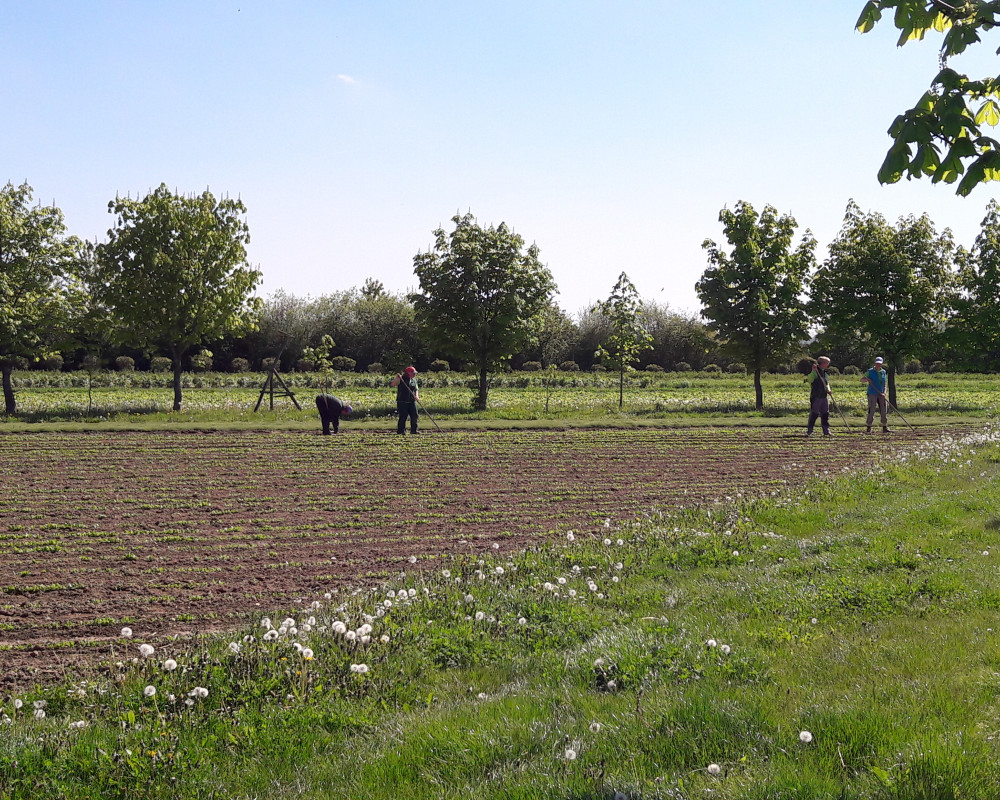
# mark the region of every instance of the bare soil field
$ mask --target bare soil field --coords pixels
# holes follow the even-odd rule
[[[597,535],[607,519],[621,523],[659,510],[773,490],[871,459],[873,452],[940,431],[869,437],[856,434],[808,439],[786,431],[675,429],[470,432],[426,434],[416,437],[346,431],[337,436],[282,432],[55,433],[0,436],[0,686],[47,680],[87,655],[103,652],[125,624],[146,639],[234,626],[248,615],[294,607],[336,587],[369,584],[401,570],[427,569],[450,554],[522,547],[542,537],[568,531]]]

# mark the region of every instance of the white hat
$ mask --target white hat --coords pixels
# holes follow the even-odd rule
[[[875,364],[880,364],[884,363],[882,357],[877,357],[875,360]]]

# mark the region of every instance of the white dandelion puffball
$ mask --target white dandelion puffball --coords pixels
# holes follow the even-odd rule
[[[567,581],[565,577],[560,577],[558,578],[557,579],[557,583],[560,585],[565,585]]]
[[[209,694],[208,689],[203,687],[196,687],[193,691],[193,695],[202,698],[207,698]]]
[[[478,611],[475,615],[475,620],[477,621],[481,621],[485,619],[485,613],[482,611]]]
[[[442,571],[442,576],[447,579],[451,577],[451,571],[446,569]]]
[[[717,645],[717,641],[714,639],[709,639],[706,643],[706,647],[709,648],[715,648]]]
[[[387,591],[386,596],[391,599],[393,599],[397,596],[395,591],[391,589]]]
[[[357,632],[350,630],[344,634],[344,638],[348,641],[355,641],[357,638]]]
[[[624,541],[622,538],[618,538],[615,543],[619,546],[623,546],[624,545]]]
[[[731,650],[730,646],[726,644],[722,644],[719,649],[722,653],[722,654],[726,655],[730,654]]]
[[[712,763],[708,765],[707,770],[708,774],[713,776],[717,776],[721,774],[721,768],[717,763]]]
[[[36,709],[44,709],[47,705],[47,700],[41,699],[33,702],[32,706]]]
[[[145,658],[150,658],[155,652],[155,648],[151,645],[147,644],[143,644],[139,646],[139,651],[141,655]]]
[[[271,619],[268,617],[263,617],[260,622],[260,627],[265,630],[269,630],[273,627]]]
[[[811,624],[814,625],[818,624],[818,619],[814,617],[814,618],[811,619]]]
[[[799,740],[803,743],[807,744],[812,742],[813,736],[811,732],[807,730],[804,730],[799,733]]]
[[[296,623],[293,618],[287,618],[282,622],[281,627],[288,629],[295,627]]]
[[[236,642],[231,642],[228,647],[229,651],[234,654],[238,654],[240,652],[241,648],[240,644]]]
[[[603,543],[605,546],[609,546],[612,544],[612,540],[609,538],[605,538],[604,540],[603,538]]]
[[[387,599],[383,601],[383,606],[387,609],[391,609],[393,604],[391,600]]]
[[[263,641],[268,642],[276,640],[279,636],[278,631],[274,629],[270,629],[265,633],[263,637]]]
[[[500,546],[499,543],[494,543],[490,546],[495,550],[499,550]]]
[[[575,540],[575,536],[574,532],[570,531],[566,534],[566,536],[567,540],[571,542]]]
[[[499,576],[503,575],[505,571],[503,567],[498,565],[495,569],[495,574]]]
[[[23,704],[23,699],[22,701],[19,697],[13,701],[14,709],[18,709],[22,708]]]
[[[467,594],[464,598],[464,602],[468,604],[471,604],[475,602],[474,598],[471,594]]]
[[[554,585],[550,582],[545,582],[543,585],[543,589],[547,591],[551,591],[555,589]]]
[[[69,727],[72,729],[85,729],[88,725],[87,721],[83,720],[78,721],[69,723]]]
[[[35,719],[40,720],[45,719],[46,713],[42,708],[38,708],[34,710],[33,715]]]
[[[411,555],[408,559],[408,562],[412,564],[416,563],[417,559],[415,555]]]
[[[127,627],[123,627],[120,633],[121,637],[126,638],[130,638],[133,636],[133,632],[131,628]]]
[[[333,632],[339,635],[344,635],[347,630],[345,623],[341,621],[336,621],[331,628]]]
[[[143,691],[144,696],[150,698],[155,696],[156,692],[156,688],[151,685],[147,685]]]
[[[570,761],[575,760],[577,756],[577,751],[571,748],[567,748],[565,751],[565,760]]]
[[[600,731],[602,726],[599,722],[594,721],[590,723],[589,728],[591,732],[596,734]]]
[[[383,644],[387,644],[390,640],[390,638],[388,634],[384,634],[379,637],[379,641]]]
[[[527,621],[525,617],[520,617],[518,620],[518,625],[523,626],[527,625]]]
[[[306,660],[312,660],[314,656],[314,651],[310,648],[304,648],[301,653],[302,657]]]

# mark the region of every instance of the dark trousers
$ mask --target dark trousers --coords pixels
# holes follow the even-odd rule
[[[416,434],[418,430],[418,413],[416,403],[397,403],[398,418],[397,433],[404,434],[407,417],[409,417],[411,434]]]
[[[828,398],[824,398],[813,400],[811,406],[811,412],[809,416],[807,427],[807,433],[812,433],[817,418],[821,420],[822,429],[824,434],[830,434],[829,421],[829,403]]]
[[[333,433],[339,433],[339,423],[341,416],[342,405],[338,401],[329,399],[324,395],[320,395],[316,400],[317,408],[321,419],[323,432],[324,435],[329,435],[331,424],[333,429]]]

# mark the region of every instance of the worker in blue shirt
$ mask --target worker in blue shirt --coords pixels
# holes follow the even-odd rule
[[[866,423],[866,433],[871,433],[875,412],[879,411],[883,433],[890,433],[887,423],[887,399],[886,395],[887,379],[887,373],[883,367],[884,362],[882,357],[877,357],[873,367],[869,369],[861,379],[861,382],[867,384],[868,413]]]

